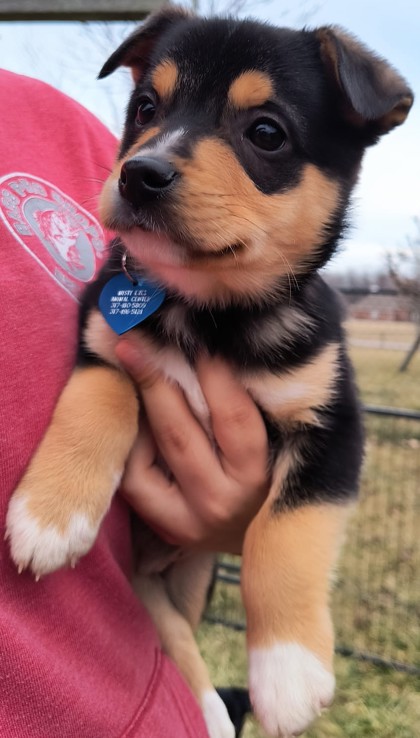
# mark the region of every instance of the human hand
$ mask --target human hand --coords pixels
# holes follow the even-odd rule
[[[147,345],[136,334],[121,338],[116,349],[118,359],[137,384],[146,416],[141,418],[138,438],[129,458],[122,484],[122,492],[135,511],[169,543],[240,554],[246,528],[264,501],[268,488],[268,441],[262,417],[252,399],[235,378],[228,365],[218,358],[202,358],[197,364],[197,375],[209,408],[216,449],[193,414],[181,389],[165,380],[161,374],[152,368]],[[170,480],[157,463],[160,455],[173,475]]]

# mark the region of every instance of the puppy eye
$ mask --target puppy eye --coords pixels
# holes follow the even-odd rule
[[[149,123],[153,118],[155,114],[156,110],[156,103],[150,98],[145,96],[140,99],[138,104],[136,116],[135,121],[136,126],[141,127]]]
[[[247,130],[246,135],[255,146],[266,151],[277,151],[281,149],[286,142],[286,134],[276,121],[268,119],[262,118],[255,121]]]

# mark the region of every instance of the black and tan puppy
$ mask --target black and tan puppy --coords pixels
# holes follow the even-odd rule
[[[86,293],[82,309],[80,354],[77,367],[61,396],[48,431],[12,499],[7,522],[14,562],[41,575],[80,557],[91,547],[118,484],[137,432],[138,402],[132,382],[119,368],[113,351],[118,337],[110,325],[123,332],[135,324],[148,337],[158,367],[182,387],[195,413],[208,427],[208,411],[193,369],[199,352],[217,353],[231,365],[264,414],[272,451],[272,482],[268,498],[248,529],[244,545],[242,590],[247,616],[250,692],[255,712],[270,736],[289,736],[301,733],[333,696],[333,633],[328,605],[329,583],[349,509],[356,495],[362,454],[360,415],[335,296],[316,273],[332,255],[342,232],[351,190],[357,179],[364,149],[405,119],[413,100],[405,81],[386,63],[341,30],[327,27],[300,32],[247,21],[198,19],[181,10],[167,9],[153,16],[110,57],[99,76],[105,77],[121,65],[131,66],[135,82],[117,163],[105,186],[101,204],[103,223],[120,234],[108,263]],[[212,738],[227,738],[233,730],[196,650],[188,623],[197,622],[210,564],[193,554],[166,568],[164,574],[139,577],[138,587],[159,628],[164,646],[178,663],[201,701]],[[197,581],[197,596],[189,600],[184,589]]]

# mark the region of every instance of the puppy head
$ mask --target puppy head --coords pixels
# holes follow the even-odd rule
[[[104,188],[100,206],[104,226],[118,231],[133,257],[157,279],[195,302],[224,304],[234,301],[264,301],[316,270],[329,258],[339,237],[351,188],[355,183],[364,148],[405,119],[414,98],[405,82],[389,65],[339,29],[327,28],[300,32],[248,21],[197,18],[175,7],[155,14],[117,49],[104,66],[99,77],[104,77],[121,65],[131,66],[135,87],[128,108],[125,130],[117,162]]]

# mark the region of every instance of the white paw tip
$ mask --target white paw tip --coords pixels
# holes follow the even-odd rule
[[[334,675],[326,669],[317,656],[308,649],[297,643],[279,642],[270,647],[251,649],[249,655],[249,683],[251,700],[256,715],[269,735],[279,738],[287,738],[300,735],[321,712],[323,708],[329,706],[333,700],[335,685]]]
[[[50,523],[43,527],[28,511],[27,498],[23,493],[12,497],[10,502],[6,520],[7,534],[10,540],[11,555],[20,573],[29,566],[35,575],[37,582],[41,576],[66,565],[70,562],[74,563],[91,548],[97,533],[97,528],[91,525],[87,518],[79,513],[74,513],[70,519],[67,528],[63,533]]]
[[[216,691],[212,689],[202,693],[201,698],[201,705],[205,721],[210,738],[235,738],[235,730],[230,718],[226,707],[223,701]]]

